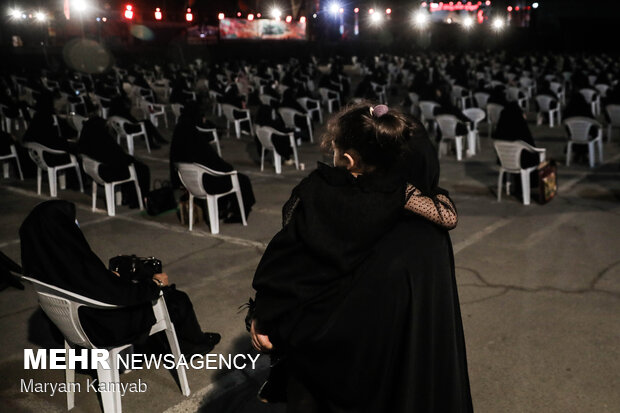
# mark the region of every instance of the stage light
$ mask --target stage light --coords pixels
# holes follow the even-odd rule
[[[262,16],[262,14],[261,13],[257,13],[256,16],[257,18],[261,18]]]
[[[160,8],[156,8],[155,13],[154,11],[154,16],[156,20],[162,20],[162,13]]]
[[[372,13],[370,17],[371,23],[375,24],[379,24],[382,20],[382,15],[379,13]]]
[[[105,17],[103,17],[102,20],[103,22],[107,22],[107,18]]]
[[[35,14],[35,19],[40,22],[42,22],[46,20],[46,16],[43,12],[39,11],[38,10]]]
[[[237,12],[237,17],[241,17],[242,13],[241,12]]]
[[[96,19],[97,22],[100,22],[101,20],[100,16],[99,18],[98,16]]]
[[[520,9],[520,7],[519,6],[515,6],[515,11],[519,11]]]
[[[223,13],[218,13],[218,20],[223,20],[225,18],[225,14]]]
[[[498,17],[498,18],[495,19],[492,24],[493,28],[497,31],[501,30],[504,26],[504,22],[503,19]]]
[[[390,15],[392,12],[393,11],[389,8],[387,8],[385,12],[386,15]]]
[[[317,14],[315,13],[311,16],[315,19],[317,18]]]
[[[273,8],[271,11],[271,16],[275,19],[279,19],[281,17],[282,13],[279,8]]]
[[[331,14],[335,14],[334,15],[338,13],[340,9],[341,8],[339,4],[335,2],[333,2],[328,6],[328,10]]]
[[[253,21],[254,19],[254,15],[252,14],[248,14],[248,18],[247,16],[248,21]]]
[[[344,8],[340,8],[339,11],[340,14],[343,14],[344,12]]]
[[[185,16],[186,21],[188,22],[192,22],[193,20],[193,12],[192,14],[191,8],[187,8]]]
[[[288,23],[291,23],[292,21],[292,16],[288,15],[290,16],[287,16],[285,20],[287,24]]]
[[[359,8],[355,7],[357,8],[354,8],[354,13],[357,13],[355,14],[359,13]]]
[[[507,9],[508,12],[510,12],[514,9],[513,8],[512,6],[508,6]]]
[[[487,0],[485,3],[486,6],[490,6],[491,5],[491,1],[489,0]]]
[[[87,10],[89,7],[89,5],[86,0],[74,0],[72,3],[73,7],[79,12],[83,12]]]
[[[414,16],[414,21],[415,25],[421,28],[425,27],[428,23],[429,22],[429,18],[428,14],[422,11],[418,11]]]
[[[10,9],[9,11],[9,15],[14,18],[17,19],[21,17],[22,13],[22,11],[18,9]]]
[[[306,18],[305,16],[301,16],[299,21],[303,24],[304,23],[306,23]]]
[[[474,20],[470,17],[468,15],[463,21],[463,25],[466,29],[470,29],[473,25],[474,24]]]
[[[375,10],[372,8],[370,8],[368,12],[368,13],[372,15],[373,13],[374,15]]]
[[[534,2],[532,5],[533,8],[536,9],[539,7],[539,3],[538,2]]]
[[[134,15],[133,5],[127,5],[125,6],[124,17],[129,20],[133,19]]]
[[[452,19],[450,18],[449,18],[445,21],[449,24],[453,23],[452,22]]]

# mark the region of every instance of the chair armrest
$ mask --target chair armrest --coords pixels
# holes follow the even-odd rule
[[[228,176],[237,175],[237,170],[235,170],[227,172],[218,171],[208,168],[203,165],[196,163],[192,163],[196,166],[208,173],[212,175],[221,176]]]

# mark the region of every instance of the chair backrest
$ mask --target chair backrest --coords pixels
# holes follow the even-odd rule
[[[269,126],[258,126],[256,129],[256,134],[258,139],[263,147],[274,152],[275,148],[272,141],[272,136],[275,132],[275,134],[280,134],[284,135],[287,133],[280,132],[273,128]]]
[[[172,105],[171,103],[171,109],[176,120],[179,116],[180,118],[181,112],[184,106],[181,104],[177,103],[173,103]]]
[[[417,93],[413,92],[409,92],[408,94],[409,98],[412,102],[412,103],[416,105],[419,104],[419,96]]]
[[[181,162],[175,164],[178,173],[181,181],[188,191],[195,197],[203,198],[207,195],[214,195],[217,193],[211,193],[204,187],[202,177],[204,173],[214,176],[219,176],[231,175],[231,173],[227,173],[216,171],[196,163],[185,163]]]
[[[78,314],[78,309],[83,306],[101,309],[108,309],[119,308],[119,306],[100,302],[29,277],[24,276],[22,279],[31,282],[37,294],[40,306],[46,314],[59,329],[67,341],[71,344],[81,346],[87,348],[95,348],[84,331],[81,325]]]
[[[243,109],[230,104],[222,104],[222,111],[227,121],[234,122],[235,118],[233,114],[234,110],[242,111]]]
[[[563,91],[563,87],[561,83],[557,82],[550,82],[549,86],[550,90],[556,94],[562,93]]]
[[[339,94],[337,91],[327,88],[322,87],[324,88],[319,88],[319,93],[324,103],[325,102],[326,102],[330,99],[335,99],[339,100]],[[330,97],[330,93],[332,96],[334,97]]]
[[[126,133],[124,129],[124,124],[129,122],[127,120],[119,116],[112,116],[107,119],[108,126],[109,125],[110,125],[116,134],[121,137],[126,135]]]
[[[518,141],[508,141],[494,140],[494,146],[502,167],[509,171],[517,171],[521,170],[520,157],[521,152],[527,147],[525,142],[517,140]]]
[[[81,155],[82,162],[82,166],[86,174],[90,176],[94,181],[101,185],[103,185],[106,183],[99,174],[99,166],[101,163],[85,155]]]
[[[40,169],[47,170],[49,167],[44,158],[44,152],[56,154],[65,154],[66,152],[49,148],[36,142],[25,142],[21,145],[28,149],[29,154],[31,158]]]
[[[541,112],[548,112],[551,108],[551,103],[555,101],[557,105],[557,101],[554,97],[547,95],[537,95],[535,98],[537,104]]]
[[[70,114],[68,118],[71,124],[76,130],[78,134],[78,138],[79,138],[83,127],[83,123],[89,119],[85,117],[78,114],[73,113],[71,114]]]
[[[620,126],[620,104],[610,104],[605,107],[607,113],[610,119],[610,121],[611,125],[616,126]]]
[[[435,119],[441,131],[442,138],[454,138],[456,135],[456,128],[459,121],[457,117],[453,115],[449,114],[436,115]]]
[[[589,132],[591,127],[595,126],[599,127],[600,132],[601,125],[596,120],[586,117],[576,116],[578,117],[571,117],[564,120],[564,124],[568,127],[570,136],[569,139],[573,141],[578,142],[587,143],[589,140]]]
[[[490,94],[485,92],[478,92],[474,94],[474,97],[479,108],[485,108],[487,105]]]
[[[306,97],[302,97],[297,99],[297,101],[306,111],[319,110],[320,106],[316,100]],[[315,102],[315,107],[309,107],[309,102]]]
[[[494,124],[496,124],[498,121],[500,117],[501,113],[504,108],[504,106],[499,104],[494,103],[490,103],[487,105],[487,109],[488,121]]]
[[[420,101],[419,104],[422,115],[425,119],[434,119],[434,112],[433,114],[435,107],[441,106],[436,102],[432,101]]]
[[[470,119],[475,124],[476,124],[483,120],[486,116],[485,112],[482,109],[478,108],[467,108],[462,111],[464,115]]]
[[[591,103],[596,96],[597,95],[597,91],[593,89],[588,88],[584,88],[579,90],[579,93],[584,97],[587,102],[587,103]]]
[[[280,107],[278,111],[287,127],[292,128],[296,128],[295,120],[295,116],[308,117],[308,115],[300,112],[292,108],[284,107]]]
[[[608,89],[609,91],[610,86],[606,84],[596,84],[594,87],[599,94],[603,97],[606,97],[607,93]]]
[[[506,90],[506,94],[507,100],[511,101],[515,101],[519,99],[520,99],[520,89],[516,87],[508,87]]]

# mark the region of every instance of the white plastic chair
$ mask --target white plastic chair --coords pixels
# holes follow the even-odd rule
[[[594,85],[594,89],[598,92],[601,97],[605,98],[610,87],[608,84],[599,83]]]
[[[196,163],[179,163],[175,164],[181,181],[189,193],[189,232],[193,229],[193,198],[206,199],[208,209],[211,232],[213,234],[219,234],[219,216],[218,199],[231,193],[235,193],[241,215],[243,225],[247,226],[246,218],[240,186],[236,169],[235,171],[225,172],[216,171]],[[230,176],[232,184],[232,189],[223,193],[209,193],[207,188],[204,188],[203,181],[203,174],[207,174],[218,177]]]
[[[479,108],[473,107],[471,108],[467,108],[462,111],[465,116],[471,120],[471,124],[468,124],[469,133],[468,134],[468,153],[471,155],[475,155],[477,151],[481,150],[480,136],[478,126],[481,121],[485,119],[486,116],[485,111]]]
[[[420,102],[418,93],[413,92],[409,92],[408,95],[409,99],[411,102],[410,110],[410,114],[413,116],[419,117],[420,113],[419,102]]]
[[[83,123],[89,119],[85,117],[78,114],[72,113],[70,113],[67,118],[70,125],[77,131],[78,139],[79,139],[83,127]]]
[[[560,104],[557,99],[551,96],[547,95],[537,95],[535,99],[538,106],[537,124],[542,124],[543,118],[545,113],[548,114],[549,122],[549,127],[554,127],[556,122],[554,122],[556,115],[558,126],[561,122],[561,115]],[[556,102],[555,108],[552,108],[552,102]]]
[[[312,122],[310,114],[300,112],[292,108],[282,107],[278,109],[278,111],[282,118],[287,128],[298,129],[300,128],[295,125],[295,116],[305,117],[306,121],[307,127],[309,134],[310,142],[314,143],[313,137]]]
[[[121,138],[125,138],[127,145],[128,153],[133,156],[134,154],[134,138],[139,137],[143,137],[146,144],[147,149],[148,153],[152,153],[151,152],[150,146],[145,126],[143,122],[139,122],[133,125],[139,125],[140,129],[139,131],[134,133],[130,133],[126,132],[125,127],[126,124],[133,124],[126,119],[119,116],[111,116],[107,121],[112,127],[116,134],[117,139],[117,143],[120,144]]]
[[[178,120],[181,115],[182,110],[184,107],[184,105],[178,103],[174,103],[170,105],[175,121],[175,126],[177,122],[178,124]]]
[[[265,94],[260,94],[259,96],[259,100],[260,100],[262,104],[269,106],[276,105],[279,103],[278,99],[273,96]]]
[[[383,104],[387,104],[387,85],[374,82],[370,82],[371,86],[373,90],[377,95],[379,103]]]
[[[462,161],[464,135],[456,135],[456,129],[459,121],[457,117],[449,114],[444,114],[435,116],[435,120],[441,132],[441,138],[439,145],[438,156],[441,157],[442,151],[442,147],[446,146],[447,141],[455,141],[456,151],[456,156],[458,161]]]
[[[516,87],[508,87],[506,90],[506,97],[509,102],[517,101],[520,107],[526,112],[529,110],[528,98],[525,91],[524,93],[520,88]],[[524,96],[520,96],[521,93]]]
[[[24,142],[23,146],[28,149],[30,156],[37,166],[37,194],[41,195],[42,173],[43,169],[47,172],[51,198],[52,197],[57,197],[57,186],[58,188],[57,176],[58,172],[70,168],[75,168],[78,179],[81,193],[84,191],[81,174],[77,158],[73,155],[61,150],[52,149],[35,142]],[[70,163],[54,166],[49,166],[44,158],[44,153],[56,154],[59,155],[64,154],[70,157]],[[63,175],[60,183],[61,189],[65,189],[65,180]]]
[[[467,101],[472,99],[472,93],[466,88],[462,86],[458,85],[453,85],[451,93],[452,100],[459,108],[464,109],[467,107]]]
[[[602,125],[596,120],[586,117],[570,117],[563,122],[569,128],[569,138],[567,148],[566,166],[570,165],[573,144],[588,145],[589,161],[590,168],[595,167],[595,145],[598,145],[599,162],[603,163]],[[589,132],[592,126],[598,127],[598,135],[594,138],[590,137]]]
[[[323,116],[322,111],[319,100],[312,99],[308,97],[302,97],[297,99],[297,101],[306,111],[306,112],[310,114],[313,119],[315,111],[319,116],[319,121],[322,125],[323,121]]]
[[[439,103],[432,101],[420,101],[419,105],[421,113],[420,119],[421,123],[427,127],[427,132],[435,132],[436,127],[434,111],[436,107],[440,106]]]
[[[482,109],[486,108],[490,94],[485,92],[478,92],[474,93],[474,98],[478,107]]]
[[[98,105],[99,107],[99,112],[100,116],[104,119],[107,119],[108,116],[111,99],[106,98],[95,94],[94,97],[94,103]],[[105,107],[104,105],[105,102]]]
[[[85,333],[79,318],[79,307],[85,307],[106,310],[122,308],[121,306],[101,302],[63,289],[23,275],[22,279],[30,282],[37,294],[40,306],[45,313],[58,328],[64,337],[66,351],[77,346],[89,349],[97,349]],[[149,336],[164,330],[171,350],[176,361],[180,360],[181,354],[180,348],[173,323],[171,321],[163,295],[161,292],[159,298],[153,302],[153,311],[156,322],[151,328]],[[108,362],[110,369],[105,368],[99,363],[97,367],[97,375],[99,383],[106,384],[109,389],[111,384],[120,383],[119,371],[117,363],[117,355],[124,350],[129,348],[133,345],[130,343],[115,347],[107,348],[109,354]],[[118,388],[116,391],[100,392],[104,413],[122,413],[121,394]],[[67,394],[67,409],[71,410],[75,405],[75,397],[72,384],[75,380],[75,370],[69,368],[69,362],[65,370],[65,381],[69,390]],[[190,396],[190,391],[185,368],[180,362],[177,368],[177,373],[183,396]]]
[[[607,113],[609,117],[610,121],[608,125],[607,137],[608,141],[611,141],[613,130],[613,128],[620,128],[620,104],[610,104],[605,107]]]
[[[209,97],[212,101],[213,106],[212,107],[213,114],[218,116],[218,117],[222,116],[222,108],[221,103],[219,103],[220,98],[221,100],[222,94],[214,90],[209,90]]]
[[[264,164],[265,152],[268,150],[273,153],[273,161],[276,174],[281,174],[281,170],[282,162],[281,157],[277,152],[273,144],[272,139],[272,134],[288,135],[290,140],[290,145],[293,151],[294,160],[296,169],[299,169],[299,163],[297,149],[293,132],[287,133],[281,132],[269,126],[258,126],[256,129],[256,134],[262,146],[261,155],[261,171],[264,171]]]
[[[220,157],[222,156],[219,138],[217,132],[217,128],[202,128],[196,125],[196,129],[200,132],[205,133],[209,133],[213,136],[213,141],[215,144],[217,152]]]
[[[598,116],[600,113],[600,107],[601,103],[600,100],[600,96],[596,90],[589,88],[584,88],[579,90],[579,92],[585,99],[587,103],[591,105],[593,114],[594,116]]]
[[[550,82],[549,85],[550,90],[556,95],[557,99],[563,107],[566,103],[566,95],[565,90],[562,84],[558,82]]]
[[[528,98],[531,99],[536,93],[536,85],[535,81],[531,78],[526,76],[522,76],[519,80],[519,85],[526,93]]]
[[[163,117],[166,128],[168,128],[168,123],[164,104],[158,104],[149,102],[144,96],[139,99],[139,106],[145,118],[149,118],[152,124],[156,127],[158,127],[158,117]]]
[[[323,88],[319,88],[319,93],[321,97],[322,103],[327,106],[328,113],[334,113],[334,103],[340,107],[340,98],[339,92],[327,88],[321,87]]]
[[[486,108],[487,112],[488,137],[491,137],[495,126],[498,122],[502,111],[504,108],[504,106],[499,104],[493,103],[488,103]]]
[[[92,185],[92,210],[96,211],[97,191],[97,184],[104,186],[108,216],[115,216],[115,186],[128,182],[134,182],[135,187],[139,204],[140,210],[144,209],[141,191],[139,185],[135,168],[133,164],[129,165],[129,178],[122,180],[109,182],[102,179],[98,170],[101,163],[85,155],[81,155],[83,168],[86,174],[90,176],[93,180]]]
[[[11,159],[15,159],[16,164],[20,180],[24,180],[20,162],[17,153],[15,145],[11,144],[8,154],[0,154],[0,162],[2,162],[3,168],[3,177],[8,179],[9,175],[9,164],[7,161]]]
[[[235,128],[235,132],[237,139],[240,139],[242,131],[241,126],[241,122],[247,122],[249,126],[249,134],[253,136],[253,128],[249,109],[244,109],[236,107],[230,104],[221,104],[222,111],[226,119],[227,127],[228,132],[230,133],[230,123],[233,123]],[[244,117],[240,118],[235,118],[234,113],[235,111],[244,113]]]
[[[523,205],[529,205],[531,196],[530,179],[531,172],[537,169],[538,165],[523,169],[520,165],[520,156],[522,151],[525,150],[532,152],[537,152],[539,155],[539,162],[544,162],[546,151],[544,148],[537,148],[530,145],[523,141],[508,141],[494,140],[494,147],[501,163],[498,180],[497,201],[501,202],[502,189],[504,174],[518,174],[521,178]],[[510,189],[510,180],[506,179],[506,193],[508,196]]]

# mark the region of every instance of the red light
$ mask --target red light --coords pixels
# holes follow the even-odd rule
[[[186,21],[190,22],[193,21],[193,15],[191,9],[192,8],[187,8],[185,16],[186,20]]]
[[[252,14],[248,14],[248,21],[253,21],[254,19],[254,15]]]
[[[292,19],[292,16],[287,16],[286,18],[286,22],[289,23],[291,23]]]
[[[306,18],[307,17],[304,16],[300,17],[300,23],[306,23]]]
[[[156,8],[154,15],[154,16],[156,20],[162,20],[162,13],[160,8]]]
[[[218,16],[218,20],[223,20],[225,18],[225,14],[223,13],[219,13]]]
[[[490,6],[491,5],[491,1],[489,0],[487,0],[485,3],[486,6]]]
[[[257,18],[261,18],[262,16],[262,14],[261,13],[257,13],[256,16]]]
[[[134,14],[133,7],[132,5],[126,5],[125,7],[124,16],[125,18],[130,20],[133,19]]]
[[[356,7],[354,10],[354,13],[359,13],[359,8]]]
[[[370,8],[368,12],[369,14],[373,14],[375,10],[372,8]]]
[[[237,12],[237,17],[241,17],[242,13],[241,12]]]
[[[514,9],[513,8],[512,6],[508,6],[507,9],[508,12],[510,12]]]
[[[392,11],[389,7],[388,9],[386,9],[385,13],[388,15],[392,13]]]
[[[427,8],[427,3],[426,2],[422,2],[421,7],[425,8],[426,6]]]
[[[519,11],[520,9],[519,5],[518,7],[517,5],[515,8],[515,11]]]

